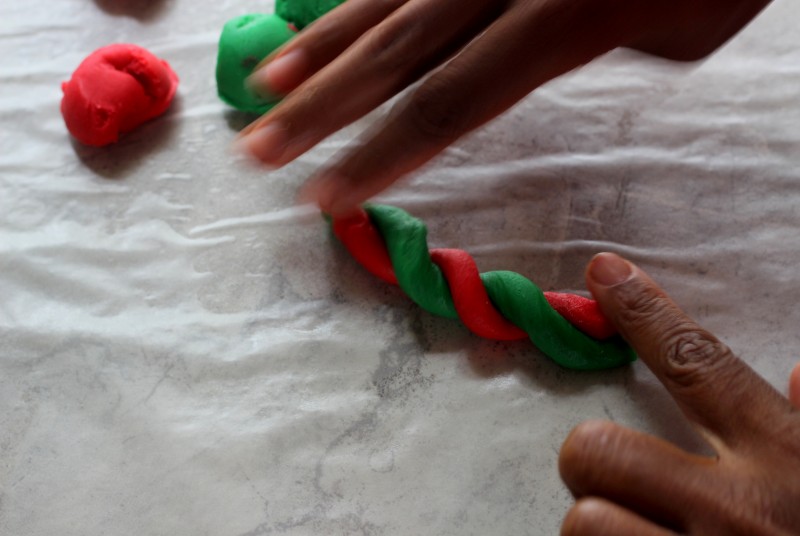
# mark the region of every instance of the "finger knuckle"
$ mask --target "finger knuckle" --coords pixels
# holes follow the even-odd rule
[[[342,16],[332,13],[328,13],[327,15],[315,21],[307,28],[295,38],[295,43],[302,42],[303,46],[307,48],[311,48],[313,52],[319,52],[333,47],[342,37],[343,32],[342,27]]]
[[[659,368],[667,379],[676,385],[700,389],[711,378],[717,375],[721,378],[730,375],[723,369],[735,359],[729,348],[710,333],[700,327],[685,315],[660,291],[655,291],[643,282],[634,282],[618,289],[616,297],[619,307],[617,315],[619,322],[628,336],[635,334],[648,334],[654,338],[656,355]]]
[[[664,300],[662,295],[654,292],[635,281],[630,284],[622,286],[617,289],[617,299],[619,303],[618,314],[620,324],[625,327],[627,331],[636,331],[644,329],[653,323],[661,320],[665,314]]]
[[[371,70],[381,75],[389,75],[395,77],[412,69],[418,60],[419,56],[417,36],[414,25],[406,26],[395,24],[384,24],[376,27],[366,34],[366,55],[369,61]]]
[[[459,99],[453,98],[446,84],[429,82],[421,87],[413,96],[407,108],[410,126],[414,133],[436,141],[453,141],[469,129],[470,121],[469,108]]]
[[[662,348],[662,361],[664,374],[673,382],[679,385],[690,386],[698,384],[701,379],[709,375],[714,369],[718,368],[720,362],[727,361],[732,355],[730,349],[710,333],[691,325],[679,326],[666,336]]]
[[[796,526],[796,508],[794,502],[781,500],[783,490],[776,490],[774,475],[760,475],[748,478],[748,485],[742,487],[740,479],[731,479],[724,481],[715,487],[713,497],[704,498],[706,517],[697,521],[697,532],[703,534],[717,533],[732,534],[760,534],[775,533],[774,528]],[[784,505],[790,508],[783,509]]]

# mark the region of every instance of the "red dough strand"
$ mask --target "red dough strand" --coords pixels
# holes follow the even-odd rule
[[[430,252],[432,261],[441,269],[448,283],[457,312],[464,323],[472,332],[482,337],[497,340],[520,340],[528,338],[527,333],[507,320],[493,307],[481,280],[475,261],[466,251],[455,249],[435,249]]]
[[[544,292],[545,297],[550,305],[561,315],[577,328],[593,338],[600,340],[608,338],[616,334],[617,330],[602,313],[597,302],[582,296],[566,293]]]
[[[370,220],[365,210],[360,210],[357,214],[347,218],[333,220],[333,232],[356,260],[370,273],[386,282],[394,285],[398,283],[387,249],[381,236]]]
[[[477,335],[494,340],[518,340],[527,338],[527,334],[505,318],[494,308],[484,287],[474,260],[466,251],[454,249],[435,249],[430,252],[431,259],[441,270],[448,283],[458,315],[467,327]],[[353,257],[373,275],[391,284],[397,285],[397,278],[383,239],[365,211],[361,209],[356,215],[333,221],[333,231]],[[616,334],[616,329],[603,315],[596,301],[578,295],[552,292],[544,292],[545,299],[556,311],[579,330],[598,340],[606,339]]]

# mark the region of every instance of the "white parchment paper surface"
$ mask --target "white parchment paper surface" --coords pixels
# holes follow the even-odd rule
[[[388,105],[335,135],[285,169],[267,172],[234,155],[229,144],[249,119],[218,102],[214,79],[216,44],[223,22],[242,13],[273,11],[270,1],[222,0],[105,1],[31,0],[0,3],[0,532],[12,536],[170,535],[174,536],[555,534],[572,499],[557,475],[557,452],[569,429],[587,418],[607,418],[700,450],[701,443],[643,364],[592,374],[563,371],[526,342],[508,344],[479,340],[457,322],[433,317],[361,269],[333,239],[320,217],[293,207],[296,190],[310,174],[388,110]],[[706,61],[680,65],[621,50],[546,86],[379,199],[412,212],[429,224],[431,246],[463,248],[474,255],[481,270],[506,269],[523,273],[547,290],[583,290],[583,267],[597,251],[616,251],[642,265],[692,315],[714,332],[781,391],[800,350],[800,75],[800,4],[778,0],[738,37]],[[177,98],[169,112],[106,149],[88,148],[70,140],[59,113],[60,85],[91,50],[115,42],[135,42],[168,60],[182,79]]]

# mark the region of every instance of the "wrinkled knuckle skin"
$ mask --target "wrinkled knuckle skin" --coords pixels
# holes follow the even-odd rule
[[[715,501],[711,503],[704,519],[698,520],[696,528],[698,534],[720,534],[743,535],[758,534],[771,535],[796,534],[792,529],[797,529],[796,498],[785,495],[784,489],[776,491],[776,484],[758,479],[746,481],[745,486],[740,479],[732,479],[717,488]],[[781,510],[782,505],[788,506],[787,511]],[[782,529],[787,529],[792,532],[786,532]]]
[[[367,34],[366,53],[371,68],[374,72],[382,75],[395,77],[413,69],[419,61],[419,49],[422,45],[417,38],[419,32],[412,27],[403,27],[397,24],[383,24],[374,28]]]
[[[427,139],[438,141],[453,141],[469,130],[469,111],[464,107],[459,99],[454,99],[449,93],[446,87],[436,87],[432,84],[427,84],[419,89],[414,95],[407,109],[412,130]]]
[[[732,355],[729,349],[715,337],[709,333],[690,325],[681,327],[667,336],[662,347],[662,356],[663,372],[670,380],[679,385],[690,386],[697,384],[704,377],[719,366],[720,362],[728,361]]]
[[[317,54],[321,54],[334,47],[343,38],[342,25],[342,16],[330,13],[325,16],[315,21],[296,38],[294,42],[299,42],[301,38],[305,47],[310,49]]]
[[[736,359],[728,347],[711,334],[698,326],[678,309],[659,291],[653,289],[644,282],[635,281],[616,289],[617,310],[616,314],[617,320],[623,334],[630,338],[634,335],[645,335],[655,340],[658,364],[665,377],[677,385],[687,387],[699,387],[714,373],[719,372],[720,377],[730,375],[722,369]]]
[[[626,333],[633,333],[642,330],[657,322],[662,322],[671,311],[665,307],[664,297],[660,294],[654,292],[644,284],[638,281],[633,281],[628,284],[620,286],[616,290],[617,312],[618,322]]]

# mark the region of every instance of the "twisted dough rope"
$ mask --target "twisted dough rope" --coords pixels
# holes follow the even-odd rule
[[[516,340],[529,337],[540,350],[560,365],[571,369],[592,370],[616,367],[634,360],[635,355],[600,311],[595,301],[576,295],[548,292],[544,293],[531,281],[516,272],[497,271],[480,274],[472,257],[464,251],[453,249],[428,250],[426,225],[400,208],[371,204],[352,217],[333,219],[333,232],[354,258],[372,274],[391,284],[398,285],[417,304],[433,314],[450,318],[460,318],[469,329],[479,336],[500,340]]]

